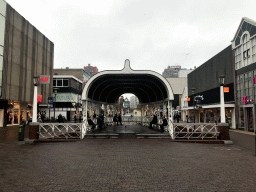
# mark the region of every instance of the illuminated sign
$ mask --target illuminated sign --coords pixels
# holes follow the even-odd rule
[[[242,99],[242,100],[244,104],[245,105],[253,101],[253,99],[247,99],[247,96],[243,96]]]

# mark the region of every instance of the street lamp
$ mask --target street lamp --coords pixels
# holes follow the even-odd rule
[[[55,115],[56,101],[56,97],[58,89],[59,88],[53,88],[54,90],[54,96],[55,94],[54,101],[55,99],[54,106],[54,122],[56,118],[55,119]]]
[[[35,123],[37,122],[37,86],[38,86],[40,81],[39,80],[39,76],[35,76],[37,77],[33,77],[34,90],[34,94],[33,107],[33,115],[32,122]]]
[[[194,122],[195,124],[195,96],[193,96],[193,109]],[[192,95],[196,94],[195,93],[196,88],[191,88],[192,94]]]
[[[220,102],[221,112],[220,110],[221,114],[221,123],[225,123],[225,114],[224,99],[224,90],[223,85],[224,87],[225,76],[221,75],[219,78],[220,90]]]

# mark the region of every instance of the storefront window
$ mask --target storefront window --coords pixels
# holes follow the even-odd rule
[[[7,120],[7,124],[11,125],[14,124],[19,124],[20,122],[20,104],[18,103],[13,103],[15,104],[12,103],[7,110],[7,116],[8,114]]]
[[[231,124],[232,122],[231,118],[232,116],[231,117],[232,112],[231,114],[232,110],[230,109],[225,109],[225,113],[226,123],[227,123]]]

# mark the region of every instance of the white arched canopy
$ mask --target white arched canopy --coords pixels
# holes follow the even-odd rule
[[[82,96],[82,100],[88,100],[88,99],[100,102],[109,103],[115,103],[119,95],[126,93],[132,93],[136,95],[139,99],[141,103],[147,103],[160,101],[167,100],[173,100],[174,98],[172,89],[170,85],[165,78],[161,75],[155,72],[146,70],[132,70],[130,67],[130,61],[127,59],[123,70],[106,71],[100,72],[93,76],[86,84],[83,90]]]
[[[83,90],[82,96],[83,106],[83,127],[84,133],[82,136],[86,134],[88,101],[92,101],[97,103],[108,104],[115,104],[121,94],[128,93],[132,93],[138,97],[140,104],[148,104],[152,103],[165,102],[168,107],[168,117],[171,111],[172,106],[171,101],[174,100],[174,97],[172,89],[168,81],[161,75],[153,71],[145,70],[132,70],[130,66],[130,61],[127,59],[125,63],[123,70],[103,71],[96,74],[88,80]],[[171,126],[170,117],[169,119],[169,127]]]

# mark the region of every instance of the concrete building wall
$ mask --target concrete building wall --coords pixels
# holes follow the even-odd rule
[[[32,103],[33,99],[33,77],[41,75],[50,75],[51,81],[51,85],[42,85],[38,87],[38,94],[43,96],[43,103],[47,103],[48,97],[52,96],[52,80],[53,72],[52,70],[53,66],[54,44],[48,39],[15,10],[11,6],[7,4],[6,9],[6,13],[4,50],[3,71],[3,86],[2,95],[1,99],[8,100],[15,100],[21,102],[28,102]]]
[[[190,73],[188,75],[188,95],[192,95],[191,90],[192,87],[196,88],[195,93],[195,94],[200,93],[217,88],[219,88],[219,81],[218,79],[220,75],[225,75],[225,85],[232,84],[233,86],[234,80],[233,69],[234,69],[232,61],[232,53],[231,44],[219,53],[207,61],[196,69]]]

